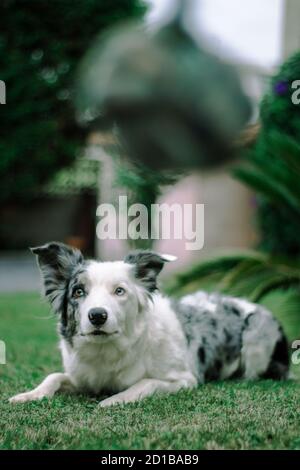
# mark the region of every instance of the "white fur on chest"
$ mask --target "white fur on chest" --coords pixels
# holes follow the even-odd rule
[[[108,389],[114,391],[120,391],[125,389],[144,376],[145,372],[143,361],[137,361],[141,347],[138,343],[134,352],[131,348],[125,349],[117,348],[114,343],[106,344],[102,346],[97,344],[85,344],[84,347],[74,350],[62,341],[61,346],[65,370],[69,375],[73,383],[77,389],[98,394],[101,390]]]

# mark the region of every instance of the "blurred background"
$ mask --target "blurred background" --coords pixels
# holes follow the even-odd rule
[[[182,18],[183,27],[200,47],[205,43],[210,51],[236,67],[245,93],[252,103],[252,112],[247,123],[247,131],[239,136],[237,146],[240,159],[233,166],[224,164],[208,169],[194,167],[174,176],[140,167],[127,166],[115,158],[116,144],[110,128],[82,117],[75,106],[78,69],[83,58],[99,34],[125,21],[141,20],[149,34],[156,34],[174,15],[176,2],[172,0],[75,0],[32,1],[2,0],[0,8],[2,23],[0,38],[0,79],[6,82],[6,104],[1,107],[0,158],[0,288],[0,292],[34,291],[39,289],[39,277],[35,261],[27,248],[51,240],[59,240],[77,247],[89,256],[96,256],[104,260],[121,258],[134,244],[116,240],[98,240],[96,236],[96,207],[103,202],[116,203],[120,194],[127,194],[132,202],[142,202],[148,205],[154,202],[205,204],[205,241],[203,250],[195,252],[185,250],[185,240],[157,240],[151,245],[155,250],[178,255],[178,261],[170,266],[168,276],[172,273],[169,292],[187,292],[199,287],[222,290],[263,302],[278,305],[294,319],[300,306],[298,261],[300,250],[299,232],[300,218],[300,108],[291,103],[291,82],[300,78],[300,33],[299,29],[300,5],[299,0],[252,0],[246,3],[236,0],[190,0]],[[291,320],[293,336],[300,331]],[[222,76],[217,86],[223,87]]]

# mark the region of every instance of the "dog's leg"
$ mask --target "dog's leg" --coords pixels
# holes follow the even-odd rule
[[[53,373],[46,377],[42,383],[34,389],[28,392],[18,394],[10,398],[10,403],[21,403],[29,401],[40,400],[45,397],[52,397],[57,391],[62,390],[75,390],[69,378],[68,374],[62,373]]]
[[[192,388],[196,386],[197,382],[194,376],[190,375],[189,377],[185,377],[184,379],[175,381],[166,381],[154,379],[144,379],[138,382],[124,391],[114,395],[100,402],[100,407],[105,407],[117,404],[133,402],[139,400],[156,392],[173,393],[177,392],[180,388]]]

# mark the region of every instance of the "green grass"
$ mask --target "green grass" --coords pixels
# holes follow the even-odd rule
[[[175,395],[151,397],[139,403],[107,409],[97,407],[97,400],[83,396],[59,395],[50,400],[26,404],[10,405],[7,400],[12,395],[37,385],[48,373],[61,370],[61,366],[54,321],[46,305],[34,294],[0,295],[0,338],[7,343],[7,365],[0,365],[1,400],[0,405],[0,449],[300,449],[300,384],[292,381],[278,383],[267,380],[255,383],[239,382],[220,382],[203,386],[193,391],[182,391]]]

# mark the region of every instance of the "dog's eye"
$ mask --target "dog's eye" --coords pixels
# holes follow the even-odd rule
[[[85,292],[84,292],[83,288],[75,288],[72,295],[74,299],[75,297],[76,299],[84,296]]]
[[[125,289],[121,287],[117,287],[115,290],[115,294],[119,296],[120,296],[124,295],[126,291],[125,290]]]

